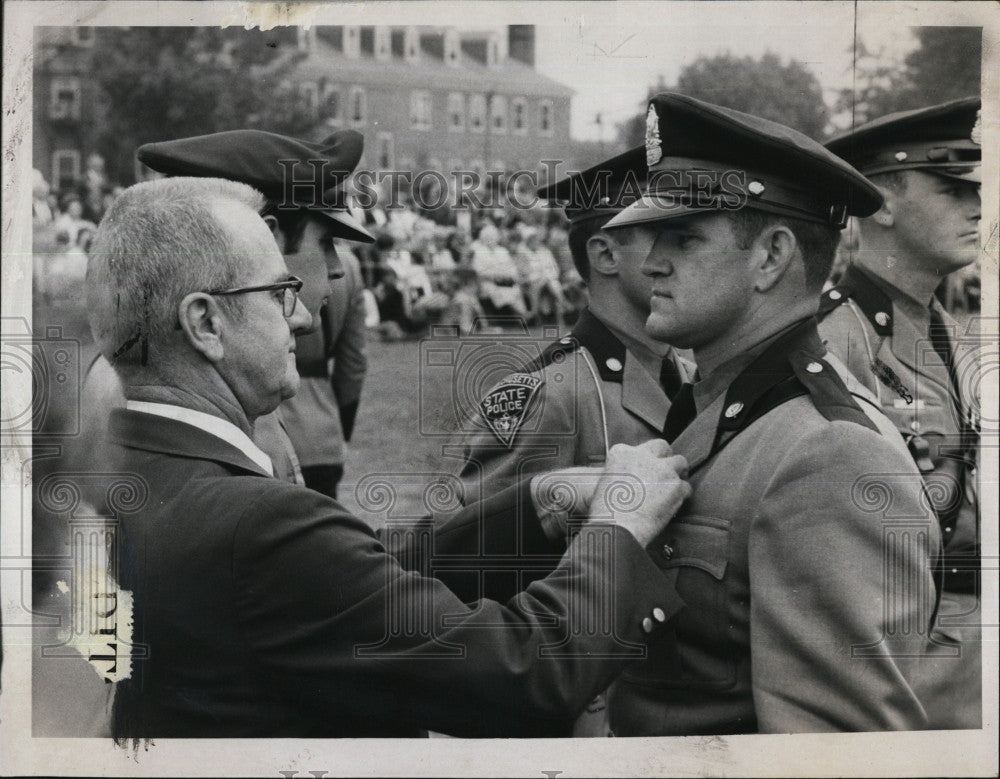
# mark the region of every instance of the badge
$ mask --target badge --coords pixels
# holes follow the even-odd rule
[[[651,104],[648,109],[646,121],[646,134],[645,141],[647,166],[651,167],[660,161],[662,157],[661,139],[659,133],[659,120],[654,106]]]
[[[541,378],[525,373],[515,373],[506,377],[491,389],[479,403],[479,409],[487,425],[505,447],[512,448],[513,441],[530,405],[543,381]]]
[[[981,145],[982,140],[981,119],[981,110],[977,111],[976,120],[970,135],[970,140],[977,145]]]

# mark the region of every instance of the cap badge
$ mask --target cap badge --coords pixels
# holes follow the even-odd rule
[[[747,188],[750,193],[755,196],[759,196],[765,191],[765,187],[763,183],[759,181],[754,180],[749,183]]]
[[[615,372],[620,372],[623,368],[621,361],[613,357],[611,357],[606,360],[606,366],[610,371]]]
[[[822,372],[823,368],[822,363],[813,361],[807,364],[806,367],[806,371],[813,374],[817,374]]]
[[[970,134],[970,140],[977,145],[982,145],[981,113],[981,110],[977,111],[976,120]]]
[[[659,119],[654,106],[651,104],[648,109],[646,120],[646,132],[645,141],[647,166],[652,166],[659,162],[662,158],[661,138],[659,132]]]
[[[894,158],[899,162],[903,162],[908,158],[908,154],[903,151],[895,153]]]

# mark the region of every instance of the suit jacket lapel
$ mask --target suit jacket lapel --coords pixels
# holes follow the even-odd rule
[[[125,409],[116,409],[111,414],[109,429],[111,439],[125,447],[191,458],[210,460],[228,465],[253,474],[273,478],[233,445],[195,426],[156,415]]]

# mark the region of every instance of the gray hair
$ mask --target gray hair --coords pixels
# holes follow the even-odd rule
[[[87,298],[91,329],[102,354],[119,370],[142,366],[161,355],[167,340],[176,329],[177,307],[184,296],[194,291],[233,287],[247,273],[245,253],[234,246],[234,235],[218,221],[214,208],[223,201],[235,201],[259,213],[265,202],[262,194],[246,184],[221,179],[176,177],[145,182],[126,189],[112,204],[94,235],[87,271]]]

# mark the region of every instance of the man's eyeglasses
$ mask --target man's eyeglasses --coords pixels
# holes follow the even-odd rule
[[[219,290],[212,290],[205,293],[211,295],[233,295],[253,292],[282,291],[282,311],[285,318],[290,318],[293,314],[296,306],[298,295],[303,285],[303,281],[295,276],[289,276],[288,280],[265,285]]]

